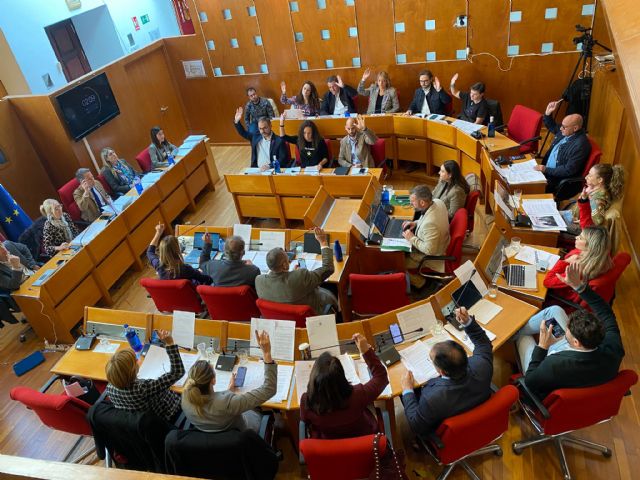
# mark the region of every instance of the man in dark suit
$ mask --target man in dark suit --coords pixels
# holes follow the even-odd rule
[[[347,112],[352,113],[357,113],[353,99],[358,95],[356,89],[344,83],[340,76],[331,75],[327,80],[327,86],[329,90],[324,96],[321,104],[320,115],[342,115]]]
[[[224,259],[220,260],[210,260],[210,256],[212,248],[211,234],[207,233],[204,236],[204,247],[199,260],[199,266],[203,273],[210,276],[213,280],[213,285],[228,287],[248,285],[255,289],[255,278],[261,273],[258,267],[252,264],[249,260],[243,261],[242,259],[245,253],[245,242],[240,236],[233,236],[227,239],[224,245]]]
[[[438,78],[433,76],[431,70],[424,70],[419,73],[420,88],[415,91],[414,97],[405,115],[410,115],[420,113],[424,115],[433,114],[446,114],[446,105],[450,104],[451,98],[441,86]]]
[[[533,350],[524,379],[527,387],[541,400],[554,390],[560,388],[578,388],[599,385],[607,382],[616,377],[622,359],[625,353],[615,315],[610,305],[589,287],[582,277],[579,266],[575,263],[566,268],[566,276],[561,279],[576,291],[589,306],[593,313],[581,310],[574,312],[570,318],[564,336],[559,338],[553,336],[553,326],[541,321],[539,343]],[[566,339],[568,345],[566,349],[549,354],[549,349],[554,343]]]
[[[255,281],[257,294],[259,298],[274,302],[298,305],[308,305],[318,314],[322,314],[328,305],[338,306],[337,298],[329,291],[319,286],[334,272],[333,254],[326,235],[322,229],[315,227],[315,237],[321,246],[322,266],[312,271],[300,268],[289,271],[290,261],[285,251],[280,248],[275,248],[269,251],[266,258],[266,262],[270,270],[268,274],[259,275]]]
[[[475,348],[472,357],[468,358],[465,350],[461,345],[451,340],[437,343],[431,349],[430,358],[440,376],[427,382],[420,390],[418,395],[414,390],[415,379],[409,370],[402,376],[401,385],[403,390],[402,399],[407,420],[413,431],[419,435],[425,435],[435,431],[442,421],[450,417],[467,411],[486,401],[491,395],[491,380],[493,371],[492,358],[492,345],[485,332],[468,313],[464,307],[456,311],[457,320],[463,325]]]
[[[279,162],[281,167],[288,167],[289,162],[287,158],[285,141],[280,137],[274,134],[271,129],[270,119],[262,116],[258,121],[258,133],[252,133],[244,128],[240,121],[244,110],[240,106],[236,111],[234,119],[234,125],[239,135],[251,142],[251,168],[259,168],[264,171],[274,167],[273,162],[275,157]]]
[[[555,137],[541,164],[534,168],[543,172],[548,182],[546,190],[549,193],[555,193],[561,180],[581,175],[591,152],[591,146],[583,128],[583,119],[581,115],[577,114],[566,115],[563,119],[561,125],[557,125],[551,115],[558,107],[562,100],[550,102],[547,107],[543,119],[544,124]]]

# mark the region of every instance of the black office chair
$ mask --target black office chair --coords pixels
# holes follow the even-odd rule
[[[489,117],[494,116],[494,125],[497,127],[502,127],[497,129],[497,130],[501,132],[504,130],[504,122],[500,104],[499,100],[490,99],[486,99],[487,101],[489,112]],[[487,124],[489,123],[489,118],[486,118],[484,123]]]

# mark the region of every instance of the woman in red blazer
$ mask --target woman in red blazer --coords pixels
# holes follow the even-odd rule
[[[544,281],[544,286],[552,290],[555,294],[575,303],[581,304],[581,300],[578,294],[561,279],[565,276],[565,269],[572,263],[577,263],[582,267],[583,275],[589,282],[608,272],[614,266],[610,255],[611,245],[607,230],[600,226],[584,226],[581,233],[575,239],[575,249],[571,250],[563,259],[558,260],[554,267],[547,272]],[[609,295],[605,292],[598,292],[607,302],[611,298],[615,285],[611,285],[611,291]]]
[[[362,436],[378,432],[378,424],[376,418],[368,407],[380,394],[389,382],[386,370],[363,335],[354,333],[353,338],[371,373],[371,378],[366,384],[351,385],[346,377],[340,360],[326,351],[316,361],[311,372],[307,390],[301,397],[300,408],[300,416],[310,429],[312,438],[341,438]]]

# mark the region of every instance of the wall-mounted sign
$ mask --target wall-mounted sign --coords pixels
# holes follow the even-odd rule
[[[147,14],[140,16],[141,24],[143,25],[149,23],[150,19],[148,14]]]
[[[75,10],[81,8],[81,0],[66,0],[66,2],[67,6],[70,11]]]
[[[202,60],[192,60],[188,61],[182,61],[183,66],[186,78],[201,78],[207,76],[205,68]]]
[[[136,16],[135,15],[132,19],[133,24],[136,31],[140,30],[140,26],[138,22],[138,20]]]

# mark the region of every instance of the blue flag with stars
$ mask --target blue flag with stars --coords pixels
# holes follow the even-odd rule
[[[17,241],[18,238],[22,232],[32,224],[32,220],[30,218],[22,209],[13,198],[9,192],[0,183],[0,222],[5,233],[9,240]]]

